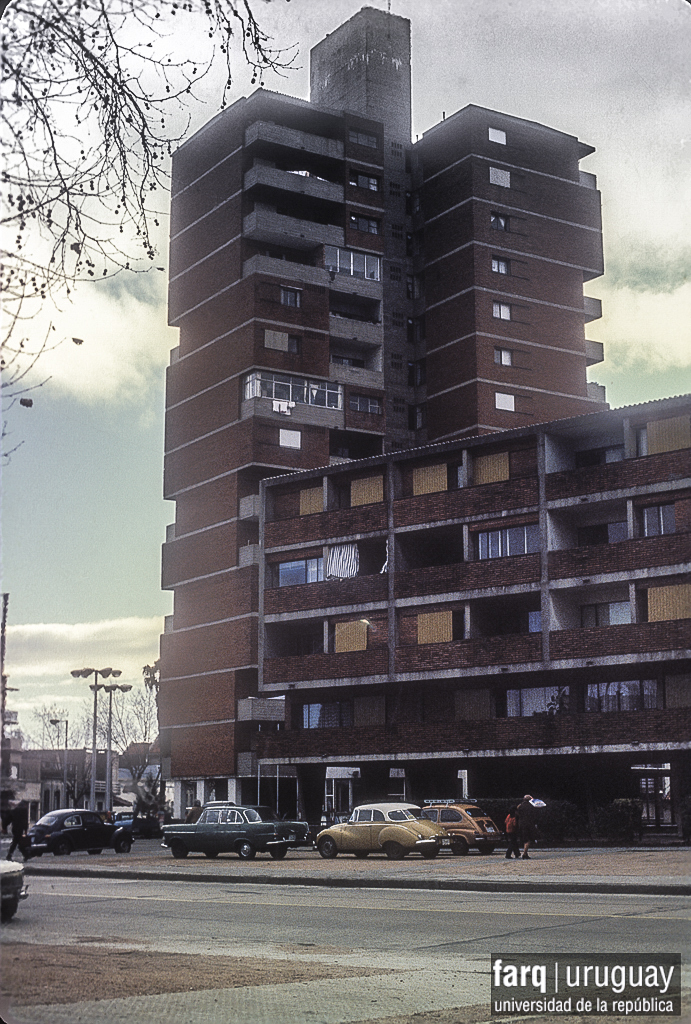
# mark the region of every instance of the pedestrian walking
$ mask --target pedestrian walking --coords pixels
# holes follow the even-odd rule
[[[12,840],[6,859],[12,861],[14,851],[17,847],[19,848],[24,860],[28,860],[28,851],[30,847],[30,842],[27,835],[29,825],[28,814],[28,803],[24,800],[20,800],[18,804],[13,808],[11,816]]]
[[[514,805],[509,811],[505,819],[504,828],[508,842],[508,846],[505,858],[510,860],[513,854],[515,859],[519,859],[520,853],[518,835],[518,823],[516,815],[518,805]]]
[[[202,812],[201,800],[197,799],[187,813],[184,823],[187,824],[192,824],[197,822]]]
[[[521,859],[530,859],[528,851],[531,845],[535,841],[537,831],[536,824],[537,812],[532,802],[532,795],[526,794],[523,800],[518,806],[516,810],[516,815],[518,827],[518,843],[523,846],[523,851],[521,855]]]

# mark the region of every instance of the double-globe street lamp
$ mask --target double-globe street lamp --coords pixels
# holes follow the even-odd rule
[[[121,671],[110,667],[99,670],[88,667],[87,668],[71,670],[71,675],[75,678],[87,678],[93,674],[95,683],[89,685],[94,694],[91,773],[90,788],[90,810],[96,811],[96,782],[97,760],[97,709],[98,691],[105,688],[106,684],[98,684],[99,676],[104,679],[111,677],[116,678],[121,675]]]
[[[68,744],[68,719],[59,719],[50,719],[50,724],[54,726],[58,726],[64,723],[65,725],[65,741],[63,767],[63,806],[68,809],[69,805],[67,795],[67,766]]]

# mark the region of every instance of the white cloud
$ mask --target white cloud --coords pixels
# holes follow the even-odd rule
[[[125,618],[89,623],[65,624],[61,623],[13,625],[7,627],[7,670],[13,683],[22,684],[22,680],[38,680],[59,683],[68,682],[84,689],[85,681],[81,679],[76,685],[70,674],[72,669],[86,667],[100,668],[108,666],[122,670],[121,681],[142,682],[142,665],[153,662],[158,655],[158,639],[163,627],[163,618],[156,616],[146,618]]]
[[[608,288],[604,281],[591,284],[588,290],[595,292],[602,298],[603,318],[589,326],[587,335],[604,342],[607,359],[618,366],[645,361],[653,371],[670,367],[691,367],[691,282],[670,293],[635,291],[629,288]]]

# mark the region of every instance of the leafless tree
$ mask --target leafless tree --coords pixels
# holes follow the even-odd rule
[[[189,107],[196,85],[220,60],[225,80],[219,106],[225,106],[233,75],[232,65],[239,48],[259,85],[267,71],[280,72],[291,65],[294,53],[274,48],[252,11],[260,0],[12,0],[3,15],[0,39],[2,65],[0,127],[3,151],[1,180],[6,202],[0,221],[3,235],[1,286],[5,295],[4,352],[5,385],[13,395],[44,348],[15,340],[43,303],[69,296],[77,282],[101,280],[121,271],[149,269],[157,256],[152,231],[158,224],[157,198],[167,183],[167,157],[189,130]],[[193,40],[200,59],[175,53],[176,39]],[[172,35],[184,18],[186,32]]]

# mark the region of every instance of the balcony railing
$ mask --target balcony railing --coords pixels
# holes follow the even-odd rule
[[[414,569],[396,573],[395,580],[395,595],[397,599],[422,595],[465,591],[499,586],[503,587],[540,582],[540,556],[536,553],[527,555]]]
[[[672,565],[689,561],[689,534],[674,534],[666,536],[636,539],[560,551],[551,551],[548,556],[549,576],[554,579],[588,576],[617,572],[625,572],[652,567]]]
[[[644,462],[638,458],[551,473],[546,476],[546,495],[548,500],[565,499],[576,495],[625,490],[639,486],[643,480],[648,484],[691,478],[691,448],[646,456]]]
[[[293,544],[379,532],[387,529],[386,505],[382,502],[374,504],[318,513],[267,523],[265,527],[265,545],[267,549]]]
[[[380,573],[366,576],[358,576],[341,580],[329,580],[317,583],[308,583],[296,586],[266,589],[264,599],[264,610],[266,615],[317,608],[330,608],[386,601],[388,583],[386,575]]]
[[[550,633],[550,657],[552,661],[567,660],[592,660],[609,657],[686,650],[691,647],[691,618],[647,623],[554,631]]]
[[[358,678],[383,675],[387,672],[388,658],[386,649],[379,649],[341,653],[308,655],[304,656],[268,659],[264,661],[264,681],[265,685],[295,683],[325,679],[337,679]]]
[[[542,645],[541,634],[513,634],[500,636],[492,636],[453,642],[399,647],[396,652],[396,672],[401,673],[434,672],[450,669],[479,666],[526,663],[540,661],[542,657]]]
[[[344,245],[344,232],[342,228],[332,225],[281,215],[270,209],[259,209],[246,216],[243,221],[243,233],[244,237],[277,245],[284,245],[299,249],[309,249],[321,244]]]

